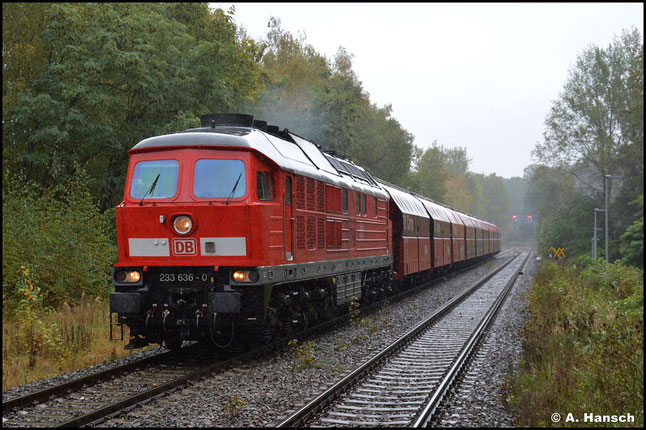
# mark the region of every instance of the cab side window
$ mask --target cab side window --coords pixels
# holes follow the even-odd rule
[[[291,177],[286,177],[285,182],[285,204],[287,205],[291,205],[292,193],[292,186]]]
[[[272,178],[271,174],[264,172],[257,171],[257,195],[259,200],[264,201],[269,201],[273,200],[273,195]]]

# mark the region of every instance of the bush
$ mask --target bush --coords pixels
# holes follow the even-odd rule
[[[509,395],[510,404],[514,408],[520,426],[551,426],[551,413],[571,413],[577,418],[588,412],[603,415],[619,415],[630,413],[635,417],[637,427],[643,425],[643,272],[633,267],[588,259],[578,259],[576,264],[543,264],[537,273],[528,304],[530,318],[523,329],[525,356]]]
[[[18,175],[10,177],[4,174],[3,209],[3,309],[14,314],[20,301],[24,299],[20,293],[20,285],[25,282],[24,270],[28,270],[30,282],[38,289],[42,307],[53,308],[64,302],[78,303],[83,295],[94,297],[106,297],[110,291],[110,266],[116,259],[116,247],[110,231],[110,224],[93,203],[86,185],[88,181],[86,176],[82,174],[55,187],[42,189],[37,185],[27,182]]]

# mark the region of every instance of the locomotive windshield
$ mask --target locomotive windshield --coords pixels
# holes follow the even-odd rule
[[[178,176],[179,164],[177,160],[149,160],[136,163],[133,174],[130,192],[130,196],[135,199],[152,198],[168,198],[173,197],[176,193]]]
[[[201,198],[240,198],[246,194],[246,188],[245,165],[243,161],[239,160],[215,159],[200,159],[195,162],[193,192],[196,197]]]

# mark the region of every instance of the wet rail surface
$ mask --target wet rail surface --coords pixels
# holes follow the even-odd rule
[[[244,353],[224,354],[201,354],[199,345],[183,347],[180,351],[164,353],[91,375],[20,397],[3,402],[3,427],[74,427],[98,423],[136,405],[185,385],[189,381],[227,370],[254,356],[266,354],[270,351],[284,346],[286,339]],[[309,336],[318,331],[325,330],[346,322],[348,315],[345,315],[290,337],[300,338]],[[407,290],[386,300],[397,300],[415,292],[420,288],[425,288],[442,279],[438,279]],[[481,266],[484,261],[451,273],[448,278]],[[362,312],[368,312],[381,306],[384,301],[379,301],[362,308]],[[504,255],[507,251],[497,255]]]
[[[425,426],[434,411],[481,336],[492,321],[519,273],[529,257],[529,252],[524,252],[516,258],[482,278],[464,293],[452,300],[400,339],[290,416],[278,423],[277,427],[312,426],[358,426]]]
[[[200,353],[195,344],[176,352],[168,352],[77,380],[8,402],[3,403],[3,427],[65,427],[80,426],[102,418],[160,393],[168,391],[182,384],[205,371],[215,371],[214,358]]]

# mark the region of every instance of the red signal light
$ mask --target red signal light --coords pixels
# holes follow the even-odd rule
[[[511,217],[514,219],[518,218],[517,217],[515,214]]]

